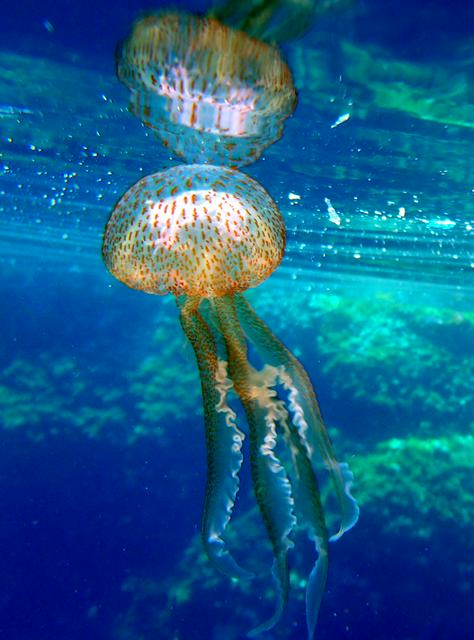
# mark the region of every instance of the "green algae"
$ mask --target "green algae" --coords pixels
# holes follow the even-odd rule
[[[0,374],[0,428],[11,431],[21,430],[34,440],[41,440],[50,435],[64,437],[71,433],[83,434],[88,437],[108,439],[116,443],[131,444],[143,438],[159,438],[163,447],[173,443],[173,430],[177,424],[197,420],[200,426],[202,415],[199,380],[193,356],[174,316],[162,312],[157,323],[158,327],[146,346],[139,340],[138,351],[133,351],[127,361],[117,362],[113,353],[104,349],[101,359],[88,359],[65,356],[54,351],[44,352],[36,357],[20,356],[8,363]]]
[[[455,532],[458,542],[462,539],[464,544],[472,548],[474,536],[474,429],[472,434],[454,434],[446,437],[393,439],[378,444],[374,451],[364,456],[355,456],[351,464],[356,477],[356,493],[366,517],[376,520],[384,533],[419,538],[429,541],[444,535],[447,530]]]
[[[23,429],[33,440],[41,440],[50,435],[64,435],[68,432],[80,432],[90,437],[96,438],[103,435],[105,431],[116,431],[125,420],[125,412],[119,402],[120,390],[97,385],[93,370],[81,371],[73,358],[43,354],[35,361],[24,358],[16,358],[0,373],[0,424],[5,430]]]
[[[418,419],[431,422],[436,429],[440,417],[452,423],[473,418],[471,409],[474,401],[474,392],[470,382],[474,377],[474,351],[469,351],[469,344],[474,345],[474,314],[461,314],[449,310],[429,309],[409,309],[384,301],[382,305],[345,301],[338,304],[322,318],[319,346],[324,362],[323,370],[340,391],[351,388],[355,399],[368,399],[369,403],[389,410],[395,414],[399,410]],[[449,332],[457,336],[455,342],[449,343],[446,337]],[[453,344],[462,345],[462,352]]]
[[[129,381],[129,390],[139,416],[139,422],[135,425],[134,430],[137,436],[151,434],[155,431],[157,425],[164,425],[165,429],[172,430],[173,423],[187,421],[202,420],[202,413],[199,378],[192,353],[182,334],[176,318],[162,317],[154,333],[152,343],[148,350],[148,354],[137,362],[135,367],[131,368],[126,375]]]

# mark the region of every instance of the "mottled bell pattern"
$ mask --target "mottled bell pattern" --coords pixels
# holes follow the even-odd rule
[[[248,176],[232,169],[207,165],[181,165],[143,178],[130,188],[117,204],[108,223],[104,236],[103,255],[105,263],[113,275],[130,287],[157,294],[173,293],[204,297],[220,296],[239,292],[258,285],[272,273],[282,259],[285,245],[285,229],[283,220],[273,200],[260,184]]]

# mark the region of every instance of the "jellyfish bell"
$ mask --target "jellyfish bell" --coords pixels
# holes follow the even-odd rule
[[[142,178],[119,201],[112,214],[104,235],[103,256],[106,265],[114,276],[129,286],[149,293],[212,297],[241,292],[264,281],[282,260],[285,244],[285,228],[283,220],[273,200],[258,182],[246,175],[233,169],[208,165],[182,165]]]
[[[118,54],[117,72],[119,80],[131,90],[131,109],[147,126],[151,127],[169,149],[189,162],[224,165],[236,167],[247,164],[257,159],[264,149],[281,137],[284,120],[293,112],[296,102],[296,94],[290,70],[276,48],[226,26],[211,18],[203,18],[184,13],[165,13],[149,16],[137,21]]]

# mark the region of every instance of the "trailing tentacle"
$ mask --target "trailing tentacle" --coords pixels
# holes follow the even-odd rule
[[[307,373],[301,364],[279,339],[275,337],[269,328],[258,316],[245,298],[240,295],[235,295],[235,304],[239,319],[246,334],[260,352],[265,362],[277,367],[282,365],[288,377],[284,383],[289,393],[290,408],[293,414],[293,421],[310,460],[315,468],[315,450],[318,449],[333,482],[341,513],[341,521],[339,531],[330,539],[337,539],[346,531],[353,527],[359,516],[359,507],[350,492],[352,477],[346,464],[339,465],[335,457],[331,442],[323,421],[315,394]]]
[[[271,618],[252,631],[249,635],[253,636],[274,626],[279,619],[287,602],[289,589],[288,550],[293,544],[288,537],[296,522],[293,510],[294,502],[291,493],[291,487],[286,473],[275,452],[276,440],[276,429],[279,418],[275,403],[272,403],[266,386],[262,396],[262,388],[256,384],[258,377],[248,362],[245,338],[239,324],[232,296],[214,300],[214,303],[222,334],[225,339],[229,362],[229,373],[244,408],[249,426],[250,456],[252,476],[255,494],[272,547],[275,559],[273,569],[273,575],[276,581],[278,590],[278,600],[276,609]]]
[[[278,368],[267,365],[257,374],[262,388],[267,390],[268,404],[272,404],[272,412],[278,416],[279,427],[291,454],[292,466],[289,476],[293,494],[298,512],[298,519],[308,528],[310,537],[314,540],[317,553],[317,559],[307,581],[306,594],[306,614],[309,640],[313,638],[319,611],[327,580],[329,551],[329,538],[317,478],[307,454],[307,450],[300,437],[298,430],[292,421],[283,401],[277,397],[275,389],[278,384],[284,384],[286,374],[282,366]]]
[[[225,374],[225,366],[218,359],[217,349],[212,332],[198,311],[200,299],[184,297],[178,301],[181,325],[194,350],[200,374],[203,402],[206,436],[208,473],[207,478],[202,533],[205,548],[209,557],[222,572],[237,578],[249,578],[253,575],[239,566],[227,549],[223,536],[230,519],[239,487],[238,475],[243,459],[241,448],[244,435],[238,428],[235,422],[235,414],[226,402],[227,391],[231,386]]]
[[[254,401],[253,406],[246,409],[251,436],[250,453],[254,482],[254,487],[258,502],[262,512],[272,545],[275,557],[272,572],[277,585],[279,596],[277,606],[273,615],[249,634],[250,638],[263,631],[271,629],[279,620],[287,602],[289,589],[288,550],[294,545],[289,536],[296,523],[296,519],[293,512],[294,502],[291,491],[291,486],[286,473],[275,451],[277,432],[277,417],[274,413],[272,407],[260,406]]]
[[[322,598],[324,594],[328,575],[329,543],[329,538],[322,505],[317,478],[297,429],[293,423],[289,421],[286,433],[288,443],[292,450],[295,469],[295,479],[292,478],[293,494],[306,524],[308,526],[311,538],[314,539],[318,556],[314,566],[308,578],[306,590],[306,615],[309,640],[313,638]]]

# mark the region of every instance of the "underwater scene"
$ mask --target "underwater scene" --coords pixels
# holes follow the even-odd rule
[[[474,5],[468,1],[284,0],[125,0],[76,3],[71,0],[24,0],[4,8],[0,25],[0,514],[0,637],[9,640],[427,640],[469,640],[474,634],[474,48]]]

